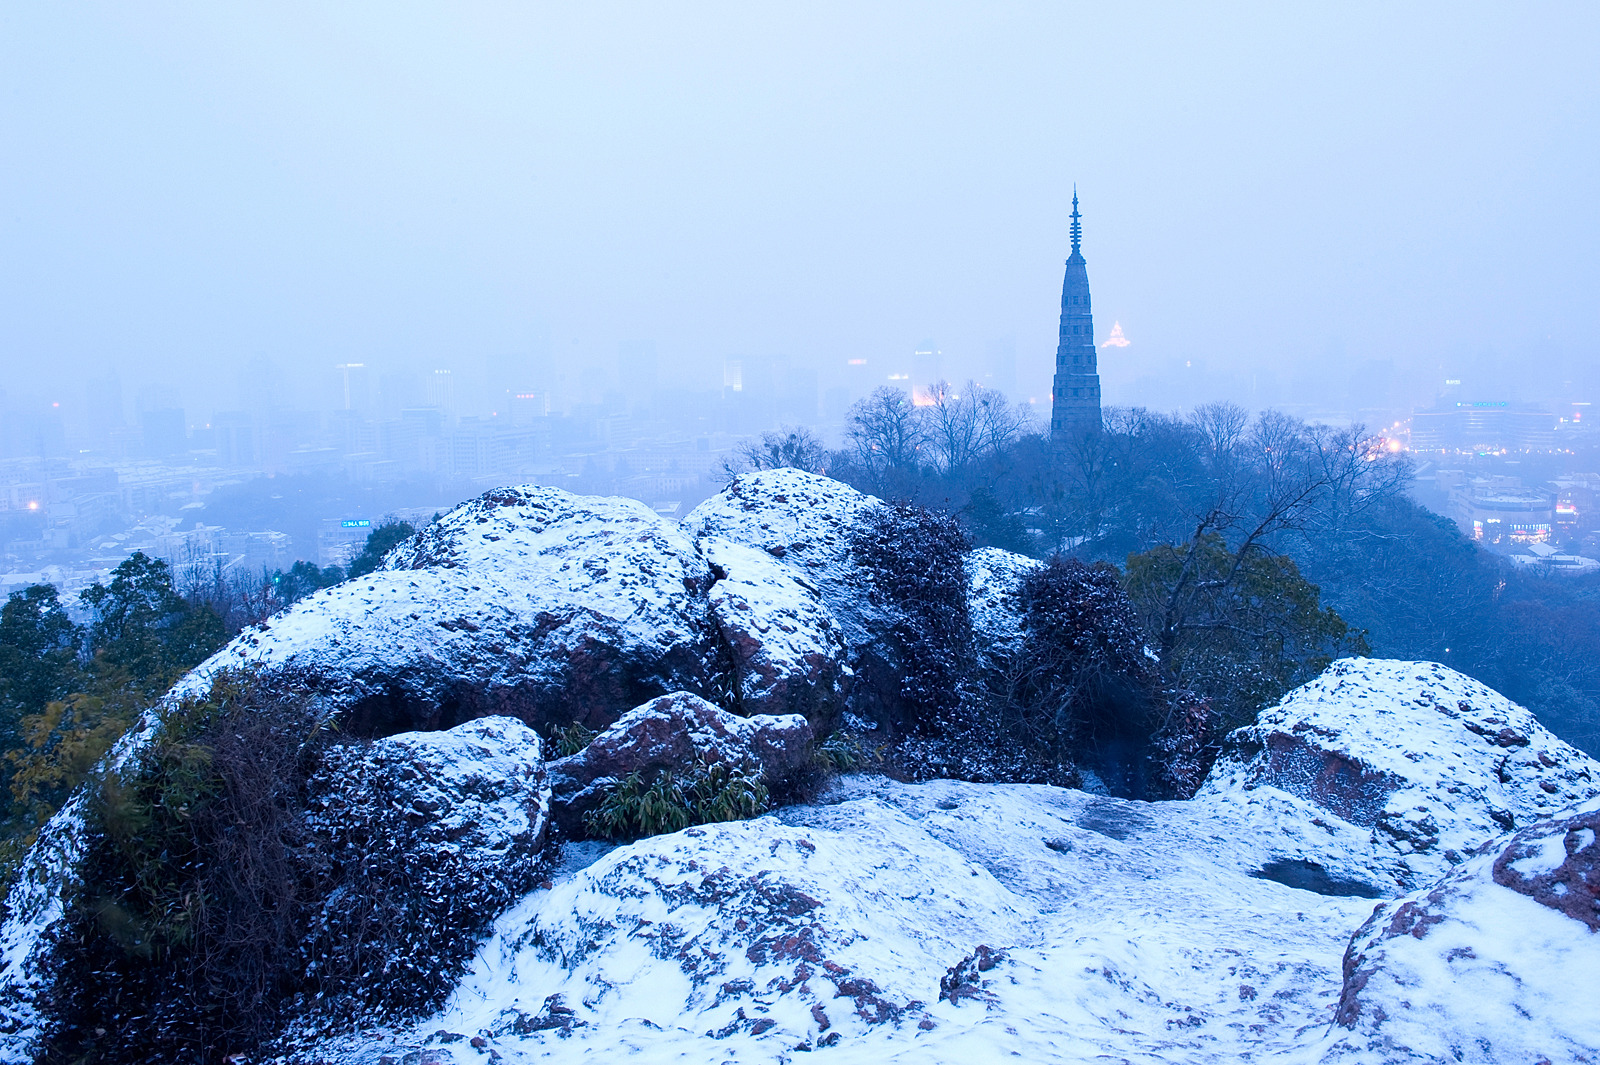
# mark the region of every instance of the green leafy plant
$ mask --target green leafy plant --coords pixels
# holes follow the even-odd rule
[[[665,770],[648,781],[639,771],[627,775],[585,819],[585,824],[592,835],[607,839],[628,840],[678,831],[693,825],[747,819],[763,813],[770,805],[769,791],[758,775],[743,766],[725,763],[703,763],[686,778]]]
[[[832,733],[816,748],[815,758],[824,770],[836,773],[856,772],[869,765],[882,760],[880,755],[861,741],[857,736],[839,730]]]
[[[552,738],[558,757],[567,757],[583,750],[599,733],[578,723],[574,723],[557,730]]]

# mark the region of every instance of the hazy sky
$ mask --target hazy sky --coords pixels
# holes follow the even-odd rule
[[[1109,398],[1138,399],[1137,376],[1183,363],[1314,382],[1383,358],[1428,382],[1452,367],[1502,368],[1524,383],[1580,375],[1600,363],[1600,5],[1592,4],[1129,4],[299,4],[12,3],[0,8],[0,355],[12,393],[67,391],[114,363],[130,393],[146,378],[177,388],[186,404],[232,403],[238,364],[263,354],[305,380],[342,360],[422,369],[546,351],[557,369],[612,362],[621,343],[650,339],[677,376],[715,387],[725,355],[772,353],[829,369],[854,356],[888,365],[931,337],[953,374],[981,370],[996,340],[1014,339],[1026,388],[1048,388],[1072,183],[1080,189],[1099,338],[1118,320],[1133,344],[1103,356]]]

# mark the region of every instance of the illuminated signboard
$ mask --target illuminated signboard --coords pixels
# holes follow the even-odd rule
[[[346,528],[369,528],[372,522],[368,519],[346,519],[341,522],[341,527]]]

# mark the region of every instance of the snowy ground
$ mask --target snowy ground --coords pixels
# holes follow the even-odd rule
[[[452,1004],[405,1039],[365,1044],[347,1059],[369,1061],[417,1050],[438,1061],[599,1061],[783,1062],[814,1048],[838,1062],[1108,1060],[1138,1062],[1276,1061],[1314,1049],[1330,1025],[1340,992],[1340,964],[1348,939],[1374,909],[1372,898],[1324,896],[1248,875],[1276,853],[1269,825],[1243,826],[1209,804],[1128,802],[1048,787],[934,783],[907,786],[872,776],[847,779],[827,803],[788,809],[755,821],[698,828],[612,850],[587,849],[550,892],[535,893],[501,919]],[[941,997],[941,978],[981,945],[1004,950],[1007,956],[951,1001]]]
[[[485,1061],[794,1062],[821,1050],[834,1062],[1058,1062],[1195,1063],[1600,1062],[1600,1015],[1591,1006],[1600,971],[1600,765],[1546,732],[1528,712],[1467,677],[1435,664],[1347,658],[1233,735],[1206,786],[1189,802],[1140,803],[1045,786],[894,782],[877,776],[844,777],[824,800],[739,823],[704,826],[619,847],[571,847],[550,888],[531,894],[501,917],[448,1006],[407,1033],[372,1033],[309,1049],[308,1059],[395,1065]]]

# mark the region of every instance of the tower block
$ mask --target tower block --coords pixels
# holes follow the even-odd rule
[[[1062,443],[1100,432],[1102,428],[1101,399],[1086,261],[1081,252],[1081,220],[1075,188],[1071,224],[1071,257],[1066,261],[1061,309],[1060,332],[1052,390],[1051,434],[1053,442]]]

